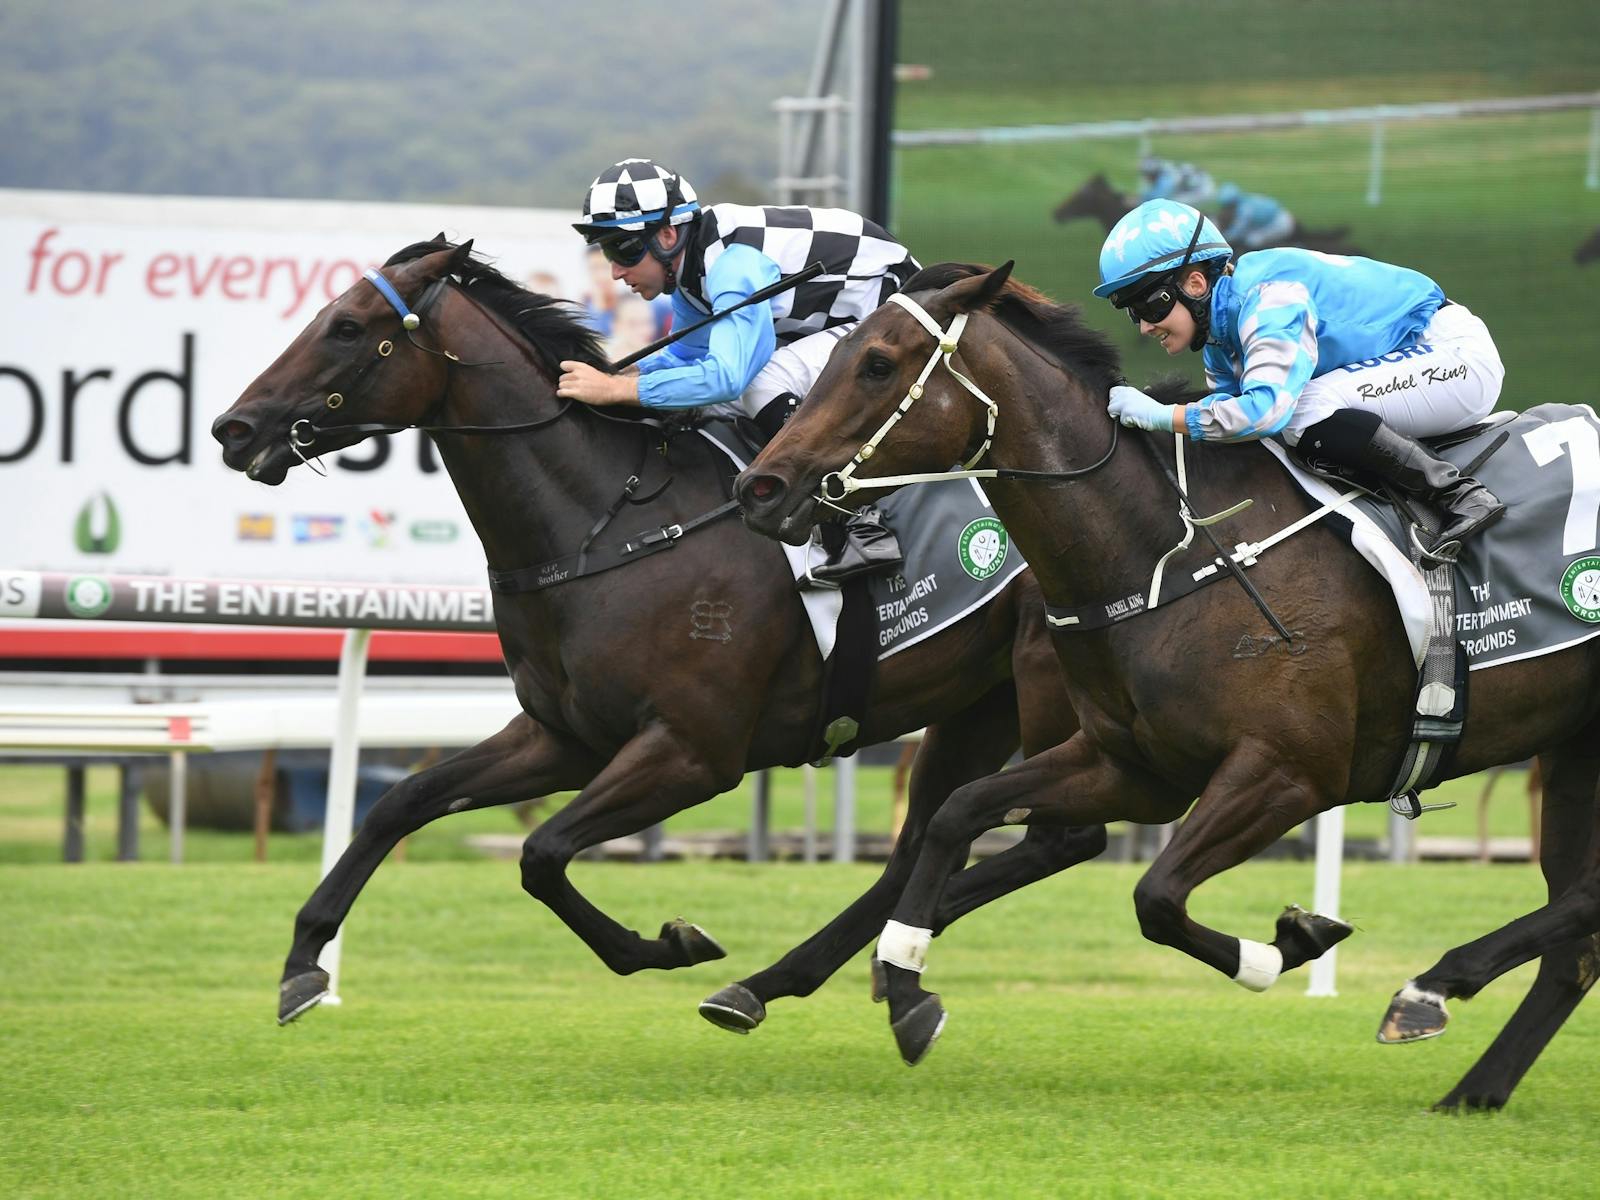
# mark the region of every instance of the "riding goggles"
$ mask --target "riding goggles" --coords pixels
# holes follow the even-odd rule
[[[1113,297],[1115,306],[1126,311],[1131,321],[1137,325],[1141,322],[1157,324],[1168,316],[1180,298],[1175,280],[1167,279],[1136,295],[1123,300]]]
[[[636,234],[628,234],[624,236],[602,240],[599,244],[603,254],[608,261],[624,267],[634,266],[643,260],[648,250],[646,237]]]

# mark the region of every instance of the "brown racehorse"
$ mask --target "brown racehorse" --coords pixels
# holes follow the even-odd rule
[[[565,876],[568,862],[585,847],[642,830],[736,785],[747,771],[812,757],[821,683],[821,659],[781,551],[728,517],[687,533],[662,552],[541,590],[496,593],[493,612],[522,712],[493,737],[397,784],[376,803],[338,863],[300,911],[280,990],[280,1022],[292,1019],[325,995],[327,976],[316,964],[370,875],[399,839],[446,813],[512,803],[574,788],[582,791],[527,839],[521,861],[522,886],[549,906],[616,973],[679,967],[724,956],[720,946],[695,926],[675,920],[652,939],[627,929],[586,901]],[[422,321],[413,332],[375,284],[362,281],[327,306],[212,427],[228,465],[276,485],[302,455],[335,451],[385,427],[428,425],[494,570],[512,570],[570,554],[590,535],[595,560],[640,532],[682,526],[726,503],[727,471],[704,439],[556,400],[553,384],[563,358],[606,365],[594,338],[559,301],[527,292],[443,237],[398,252],[382,276]],[[1036,753],[1076,730],[1049,644],[1037,587],[1026,571],[992,604],[882,664],[860,738],[863,745],[929,726],[913,780],[909,826],[882,877],[840,916],[774,966],[729,989],[730,1005],[709,1004],[707,1015],[732,1028],[753,1028],[775,996],[808,994],[872,938],[907,878],[928,817],[954,786],[997,769],[1019,744]],[[1054,827],[961,874],[946,896],[946,921],[1018,886],[1100,853],[1106,832]],[[518,425],[523,432],[498,436],[459,429]],[[630,475],[639,477],[633,503],[618,500]],[[596,538],[598,515],[617,512]]]
[[[1109,233],[1119,219],[1135,206],[1136,202],[1115,188],[1102,171],[1092,176],[1076,191],[1064,199],[1052,212],[1054,220],[1061,223],[1086,217],[1096,220]],[[1303,248],[1331,254],[1360,255],[1362,251],[1346,241],[1347,225],[1320,230],[1306,227],[1297,220],[1291,233],[1282,241],[1271,244]],[[1262,249],[1266,246],[1254,246],[1249,249]]]
[[[989,447],[983,467],[1048,473],[1046,480],[994,479],[984,489],[1038,577],[1060,632],[1057,647],[1083,729],[1069,741],[1010,770],[959,788],[929,823],[919,861],[878,946],[897,1039],[908,1062],[927,1052],[944,1012],[918,978],[944,880],[977,834],[1000,822],[1165,822],[1189,814],[1133,894],[1142,931],[1257,991],[1350,932],[1347,927],[1291,909],[1280,918],[1272,945],[1250,942],[1199,924],[1185,908],[1192,890],[1331,806],[1386,797],[1409,736],[1416,670],[1388,587],[1320,522],[1264,553],[1249,574],[1293,637],[1274,637],[1245,591],[1225,580],[1140,612],[1156,563],[1186,531],[1165,471],[1174,469],[1175,437],[1122,431],[1106,418],[1108,389],[1121,375],[1113,347],[1069,310],[989,269],[949,264],[919,273],[906,289],[954,351],[910,400],[912,382],[935,365],[940,346],[914,313],[887,303],[840,344],[803,406],[741,477],[737,490],[751,527],[788,540],[803,536],[817,512],[819,489],[840,498],[852,469],[862,478],[942,470]],[[1449,771],[1456,776],[1539,753],[1546,778],[1542,864],[1553,904],[1447,957],[1396,995],[1379,1038],[1410,1041],[1443,1031],[1446,996],[1471,996],[1501,971],[1543,954],[1531,993],[1498,1041],[1440,1105],[1497,1108],[1600,972],[1600,865],[1595,858],[1600,739],[1600,638],[1474,674],[1465,728]],[[1260,541],[1311,510],[1280,465],[1259,444],[1202,444],[1186,450],[1188,490],[1197,514],[1223,510],[1250,496],[1255,503],[1216,526],[1223,546]],[[1215,552],[1193,546],[1166,564],[1167,580],[1189,579]],[[998,423],[964,385],[957,369],[998,407]],[[869,459],[857,452],[899,412]],[[1102,619],[1132,609],[1132,620]]]
[[[1590,236],[1578,246],[1573,255],[1573,262],[1577,265],[1583,265],[1600,258],[1600,229],[1596,229]]]

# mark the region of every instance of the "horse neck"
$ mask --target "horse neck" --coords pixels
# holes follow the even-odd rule
[[[1116,433],[1117,447],[1103,467],[1069,483],[992,482],[985,485],[1009,532],[1033,568],[1052,604],[1075,606],[1131,593],[1148,584],[1157,561],[1184,536],[1177,497],[1163,474],[1161,462],[1172,464],[1175,440],[1171,434],[1149,434],[1129,429],[1116,430],[1106,412],[1107,396],[992,319],[983,326],[1005,329],[1002,337],[988,340],[982,353],[991,361],[979,367],[986,378],[1007,381],[1002,394],[991,392],[1000,411],[993,447],[982,466],[1054,472],[1082,469],[1102,458]]]
[[[518,434],[465,436],[437,433],[433,438],[493,569],[509,569],[552,559],[571,551],[617,497],[626,479],[638,468],[643,431],[623,422],[599,419],[574,402],[568,412],[538,429]],[[454,368],[437,425],[515,425],[557,416],[563,404],[536,353],[525,339],[465,297],[451,295],[450,319],[439,322],[447,341],[464,361],[495,364]]]

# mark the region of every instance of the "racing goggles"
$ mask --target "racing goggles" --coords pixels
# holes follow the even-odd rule
[[[1170,277],[1121,302],[1114,301],[1117,307],[1126,311],[1131,321],[1137,325],[1141,322],[1157,324],[1168,316],[1178,301],[1179,293],[1176,281]]]
[[[647,239],[645,235],[629,233],[619,237],[602,240],[599,244],[604,256],[609,262],[625,267],[632,267],[642,261],[648,251]]]

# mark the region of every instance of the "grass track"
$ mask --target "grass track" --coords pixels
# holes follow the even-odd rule
[[[678,974],[615,979],[518,888],[512,864],[408,862],[381,869],[349,921],[342,1008],[315,1011],[285,1030],[273,1025],[275,982],[294,910],[314,880],[314,864],[0,866],[0,898],[9,926],[0,950],[0,1195],[670,1196],[760,1193],[789,1196],[1180,1196],[1584,1194],[1593,1178],[1583,1152],[1600,1110],[1588,1077],[1600,1040],[1593,1009],[1578,1012],[1501,1116],[1454,1119],[1424,1112],[1485,1047],[1522,992],[1528,968],[1460,1007],[1445,1039],[1409,1048],[1378,1047],[1371,1036],[1390,991],[1444,949],[1538,903],[1543,888],[1528,867],[1349,867],[1344,910],[1362,929],[1341,951],[1339,998],[1307,1000],[1297,975],[1266,996],[1248,995],[1183,957],[1140,940],[1128,901],[1138,868],[1097,864],[1045,883],[971,918],[935,944],[928,977],[953,1012],[944,1040],[915,1072],[897,1062],[881,1010],[867,1003],[863,958],[809,1000],[781,1002],[755,1036],[735,1039],[694,1016],[695,1001],[798,941],[868,882],[871,867],[579,864],[573,877],[600,904],[642,930],[677,912],[703,922],[729,946],[732,959]],[[1203,920],[1261,938],[1281,902],[1310,899],[1309,864],[1246,866],[1202,890],[1194,907]]]

